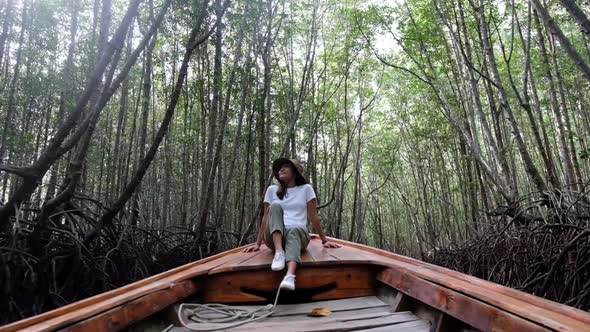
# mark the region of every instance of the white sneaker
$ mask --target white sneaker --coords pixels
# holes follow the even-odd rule
[[[283,289],[291,290],[291,291],[295,290],[295,275],[287,274],[286,274],[280,285],[280,288]]]
[[[274,271],[279,271],[284,269],[285,265],[285,253],[284,251],[278,252],[279,251],[276,252],[271,265],[271,269]]]

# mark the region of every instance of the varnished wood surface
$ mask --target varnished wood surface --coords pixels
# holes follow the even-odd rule
[[[337,257],[339,254],[336,250],[324,248],[319,240],[312,240],[305,251],[303,252],[301,257],[303,266],[326,265],[334,265],[363,262],[364,258],[362,255],[362,251],[354,249],[352,254],[348,256]],[[215,274],[227,272],[251,270],[268,267],[270,270],[270,265],[275,254],[263,244],[261,250],[257,252],[252,256],[239,261],[229,261],[211,270],[208,274]],[[344,251],[348,252],[350,249],[346,248]]]
[[[410,295],[463,321],[475,322],[465,310],[456,310],[456,306],[475,304],[483,313],[498,312],[492,318],[496,319],[493,324],[479,324],[483,330],[491,329],[506,330],[516,322],[529,322],[534,326],[556,331],[590,331],[590,317],[589,313],[451,270],[371,247],[336,239],[329,239],[344,246],[338,249],[325,249],[317,238],[312,240],[302,257],[303,272],[305,268],[322,267],[330,267],[337,269],[355,265],[371,265],[380,267],[385,271],[378,277],[381,281],[399,289],[406,294]],[[113,311],[123,310],[125,304],[141,302],[142,298],[158,292],[169,293],[180,282],[198,277],[213,280],[218,276],[222,279],[224,274],[251,272],[257,275],[259,270],[268,272],[273,255],[269,249],[263,246],[261,251],[250,253],[242,253],[243,248],[238,248],[186,265],[111,291],[63,307],[49,312],[1,327],[0,331],[52,331],[81,323],[109,312],[118,317]],[[414,286],[413,292],[404,289],[409,282]],[[133,322],[133,319],[121,322],[121,326]],[[358,296],[362,296],[365,288],[359,288]],[[420,285],[422,292],[415,292],[416,285]],[[446,297],[454,301],[446,302],[439,300]],[[153,312],[157,311],[159,307],[155,305]],[[221,291],[218,298],[223,298]]]
[[[385,266],[396,266],[408,268],[410,272],[420,274],[420,277],[436,282],[436,280],[430,279],[433,275],[426,272],[419,273],[425,271],[432,271],[440,277],[445,276],[444,278],[450,283],[454,283],[461,281],[468,283],[473,291],[478,291],[484,289],[491,291],[496,295],[506,296],[537,307],[546,309],[553,312],[590,324],[590,313],[565,305],[551,301],[517,290],[449,269],[420,261],[412,258],[372,247],[337,239],[330,239],[334,242],[364,251],[378,256],[377,261],[372,260],[372,262]]]
[[[238,261],[253,255],[255,253],[243,253],[243,247],[228,251],[191,263],[179,267],[108,292],[103,293],[62,307],[54,310],[0,327],[0,332],[21,331],[53,331],[73,323],[93,316],[155,292],[173,287],[176,283],[208,273],[212,269],[229,261]]]
[[[492,314],[493,324],[479,324],[486,330],[491,331],[493,326],[496,330],[510,331],[512,326],[530,326],[532,332],[538,326],[540,330],[571,331],[590,331],[590,313],[544,299],[451,270],[393,253],[359,244],[336,239],[330,240],[343,246],[338,249],[327,249],[323,247],[318,239],[313,239],[308,247],[308,251],[312,259],[303,262],[303,266],[322,265],[361,264],[372,264],[394,269],[403,275],[408,274],[416,280],[426,281],[420,284],[425,287],[423,292],[432,292],[431,296],[425,299],[434,303],[419,299],[434,307],[438,304],[432,299],[447,296],[439,293],[447,288],[452,294],[465,295],[464,301],[471,301],[480,308],[493,308],[492,312],[506,313],[501,320]],[[245,260],[237,264],[230,262],[226,263],[211,271],[210,274],[232,271],[245,271],[253,269],[269,267],[272,260],[272,253],[264,246],[262,251],[259,255]],[[491,314],[490,310],[482,312],[482,319],[486,319]],[[452,315],[460,320],[464,312],[460,311]]]
[[[441,311],[454,317],[458,317],[463,321],[476,328],[483,331],[547,331],[547,329],[539,325],[505,311],[500,310],[493,306],[486,304],[462,294],[436,284],[432,283],[408,273],[404,273],[396,269],[390,268],[379,274],[379,280],[422,302],[427,303],[431,306]]]
[[[338,268],[327,266],[311,266],[299,270],[296,279],[297,290],[293,292],[282,292],[279,300],[284,301],[294,300],[301,301],[309,301],[348,298],[353,297],[375,295],[377,283],[377,269],[370,265],[339,265]],[[270,302],[274,301],[277,290],[285,272],[274,272],[268,269],[258,270],[254,273],[250,270],[210,274],[204,284],[200,297],[204,303],[227,303]]]
[[[438,293],[435,288],[428,285],[439,285],[457,294],[463,294],[467,296],[467,300],[477,300],[476,304],[480,302],[512,315],[505,320],[497,322],[498,326],[511,326],[510,317],[518,317],[543,327],[547,330],[562,331],[585,331],[590,332],[590,313],[583,311],[500,285],[485,281],[481,279],[407,257],[371,247],[366,246],[341,240],[333,239],[334,242],[347,246],[352,249],[362,250],[372,263],[387,267],[411,277],[429,282],[422,285],[428,291],[432,291],[434,297],[442,297],[446,295]],[[514,331],[509,328],[497,329],[493,331]],[[459,316],[464,314],[458,312]],[[430,305],[427,301],[423,301]]]
[[[193,294],[200,288],[199,284],[192,280],[185,280],[168,289],[158,291],[119,306],[100,314],[74,324],[67,328],[69,332],[83,332],[87,331],[98,332],[106,332],[120,330],[149,316]]]

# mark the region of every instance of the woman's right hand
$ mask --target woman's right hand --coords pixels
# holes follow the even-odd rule
[[[254,244],[253,244],[247,247],[243,250],[244,253],[255,252],[260,250],[260,244],[256,244],[258,243]]]

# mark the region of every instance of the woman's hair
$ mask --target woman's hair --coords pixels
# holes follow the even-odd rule
[[[287,189],[287,185],[286,183],[281,181],[279,187],[279,188],[276,193],[279,199],[282,200],[286,194]]]

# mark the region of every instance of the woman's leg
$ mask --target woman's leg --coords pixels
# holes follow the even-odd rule
[[[284,269],[285,265],[284,237],[284,229],[283,210],[280,204],[276,203],[272,203],[269,209],[269,221],[267,224],[267,229],[265,230],[264,239],[266,245],[272,250],[274,250],[275,254],[270,268],[274,271],[279,271]]]
[[[284,241],[283,236],[284,232],[283,209],[279,203],[272,203],[269,208],[269,220],[264,234],[263,239],[268,248],[274,251],[283,251],[283,245]]]
[[[306,229],[299,228],[285,229],[285,253],[288,269],[287,273],[280,285],[281,289],[295,290],[295,276],[298,264],[301,262],[301,252],[306,248],[309,243],[310,239],[309,235]]]
[[[301,252],[306,249],[309,243],[310,239],[309,235],[306,229],[300,228],[293,228],[285,230],[285,246],[286,258],[288,269],[288,274],[295,274],[297,267],[301,262]]]
[[[281,232],[277,230],[272,233],[272,238],[275,249],[275,251],[284,251],[283,248],[282,241],[283,243],[283,237]]]
[[[288,267],[287,274],[295,275],[298,265],[299,264],[295,261],[288,261],[287,264],[287,269]]]

